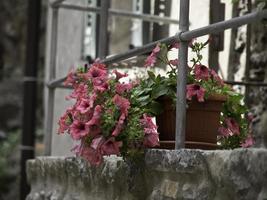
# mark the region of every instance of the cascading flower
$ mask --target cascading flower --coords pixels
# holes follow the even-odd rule
[[[241,145],[241,147],[245,148],[252,147],[250,146],[254,145],[255,141],[253,137],[251,136],[253,135],[248,135],[248,136],[245,140]]]
[[[195,65],[194,69],[195,77],[197,80],[208,80],[210,76],[209,71],[209,70],[206,66],[202,65],[197,65],[199,64]]]
[[[128,75],[124,73],[121,73],[116,70],[112,72],[113,76],[108,76],[106,66],[100,63],[96,63],[88,68],[80,69],[76,72],[71,71],[67,83],[75,88],[69,98],[76,100],[72,108],[65,113],[59,120],[59,133],[68,132],[76,143],[79,142],[72,150],[76,155],[84,158],[94,165],[102,164],[103,156],[116,155],[128,155],[128,148],[133,148],[130,144],[135,143],[141,148],[152,147],[158,145],[158,134],[156,129],[147,118],[147,126],[141,127],[136,123],[129,124],[133,117],[138,119],[142,117],[144,111],[137,109],[137,104],[133,109],[131,106],[132,90],[139,85],[139,82],[121,83],[120,79]],[[126,126],[129,130],[133,130],[132,135],[139,134],[138,138],[143,138],[142,142],[138,140],[134,141],[132,140],[133,136],[129,135],[125,130]],[[153,54],[157,53],[159,49],[157,48],[153,50]],[[127,140],[131,141],[128,145]]]
[[[94,63],[89,69],[87,73],[86,72],[85,76],[87,79],[91,79],[100,78],[107,77],[107,75],[108,73],[106,68],[104,64],[98,63]]]
[[[153,123],[152,118],[153,117],[150,117],[145,114],[143,114],[143,118],[139,120],[141,124],[144,129],[144,134],[145,132],[143,144],[146,147],[154,147],[159,146],[159,138],[157,130],[157,126]]]
[[[151,66],[152,68],[155,64],[157,59],[157,55],[160,51],[160,45],[158,44],[152,51],[152,52],[147,58],[145,62],[145,66],[147,67]]]
[[[115,74],[116,78],[116,80],[120,80],[120,79],[128,76],[128,74],[126,73],[122,73],[116,70],[113,70],[112,73]]]
[[[77,120],[75,120],[71,125],[69,130],[72,138],[75,140],[78,140],[87,135],[89,131],[85,124]]]
[[[115,87],[116,87],[116,92],[120,95],[121,95],[125,92],[129,92],[133,87],[133,84],[131,83],[117,83]]]
[[[212,69],[211,68],[211,73],[210,71],[213,80],[219,84],[221,86],[225,85],[224,84],[224,82],[216,72]]]
[[[235,119],[231,118],[226,118],[225,121],[225,123],[227,127],[230,131],[232,133],[229,135],[239,135],[240,133],[240,129],[238,124]]]
[[[205,89],[200,86],[201,85],[195,84],[189,84],[188,86],[187,84],[186,91],[186,97],[188,100],[192,100],[192,97],[195,96],[196,96],[198,101],[200,102],[204,102]]]
[[[116,106],[120,109],[121,113],[125,115],[126,117],[128,114],[128,109],[130,108],[130,104],[129,100],[117,94],[113,97],[113,101]]]

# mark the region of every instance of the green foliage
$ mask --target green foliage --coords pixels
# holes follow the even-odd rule
[[[9,183],[10,183],[16,178],[16,174],[15,176],[14,171],[12,174],[11,170],[14,170],[14,166],[12,166],[12,162],[10,159],[10,157],[14,156],[17,145],[18,147],[19,139],[19,131],[17,131],[13,133],[9,133],[7,139],[3,141],[0,142],[0,188],[0,194],[6,193],[8,191]]]
[[[243,102],[243,95],[236,92],[229,86],[223,83],[223,82],[217,74],[209,69],[209,79],[201,79],[197,78],[195,69],[196,65],[201,65],[202,56],[201,51],[208,45],[209,40],[204,43],[195,42],[190,44],[191,50],[195,55],[193,59],[191,60],[192,66],[188,68],[187,84],[196,84],[205,90],[205,99],[208,99],[210,95],[220,95],[226,97],[226,101],[223,105],[223,109],[221,115],[221,126],[226,127],[225,120],[230,118],[237,122],[240,130],[240,134],[227,137],[222,136],[218,136],[218,141],[221,145],[221,148],[237,148],[244,142],[250,133],[250,129],[249,122],[247,118],[248,109]],[[168,46],[160,44],[160,48],[163,48],[163,52],[160,51],[156,58],[165,64],[170,66],[171,70],[167,72],[167,76],[156,75],[153,71],[149,70],[147,71],[148,75],[147,79],[141,81],[141,84],[137,87],[133,93],[139,101],[135,102],[138,104],[149,113],[152,115],[157,115],[163,111],[159,103],[157,102],[160,97],[167,96],[173,99],[174,104],[176,100],[177,71],[176,66],[171,65],[167,57],[167,53],[166,49],[171,49],[171,46]]]

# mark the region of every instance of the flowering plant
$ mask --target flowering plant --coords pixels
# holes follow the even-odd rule
[[[226,149],[242,147],[248,147],[254,144],[254,140],[251,131],[251,124],[252,116],[248,112],[247,107],[242,103],[243,99],[243,95],[234,91],[231,87],[224,83],[224,82],[214,70],[207,67],[201,63],[202,58],[201,51],[208,44],[208,40],[206,43],[191,42],[189,46],[195,55],[191,61],[192,65],[188,67],[188,73],[186,91],[186,97],[189,102],[193,98],[200,102],[204,101],[213,95],[222,95],[226,99],[223,105],[223,109],[221,113],[218,140],[219,147]],[[140,96],[149,97],[145,105],[148,107],[151,105],[155,106],[159,97],[164,96],[168,96],[172,98],[174,103],[176,100],[176,87],[177,67],[178,61],[177,59],[171,60],[168,59],[168,52],[176,48],[180,45],[177,43],[173,45],[158,44],[147,59],[145,66],[150,67],[154,67],[159,62],[164,63],[169,66],[170,70],[167,72],[167,76],[156,75],[152,70],[148,71],[148,78],[141,81],[138,91],[142,91]]]
[[[159,146],[159,139],[156,125],[151,118],[162,112],[162,108],[157,99],[162,96],[169,96],[176,102],[176,85],[177,69],[178,59],[170,60],[166,54],[174,48],[178,48],[179,44],[172,45],[158,44],[153,50],[151,54],[146,60],[145,67],[151,67],[156,66],[158,62],[168,65],[171,69],[167,72],[167,76],[157,75],[151,70],[147,71],[149,77],[127,83],[122,82],[123,78],[128,75],[114,70],[110,75],[104,64],[99,63],[95,63],[88,69],[86,65],[75,71],[71,71],[68,75],[65,84],[74,88],[73,93],[68,97],[77,101],[72,107],[68,108],[59,121],[59,133],[68,132],[73,139],[79,143],[72,149],[76,154],[86,159],[91,163],[98,166],[102,161],[104,155],[121,155],[125,157],[138,155],[143,152],[144,148]],[[197,55],[192,60],[192,66],[188,66],[188,82],[186,90],[186,96],[188,100],[196,99],[200,102],[205,101],[210,96],[215,94],[224,95],[226,98],[221,115],[218,142],[222,148],[249,147],[254,143],[249,123],[252,117],[248,115],[248,110],[242,103],[242,95],[234,91],[230,86],[226,85],[216,72],[201,64],[202,56],[199,52],[206,46],[207,42],[203,44],[195,42],[190,44],[192,51]]]
[[[114,70],[109,76],[106,66],[100,63],[94,63],[88,70],[87,66],[79,68],[76,72],[72,71],[68,74],[65,84],[73,87],[75,89],[69,97],[76,100],[75,104],[65,112],[59,121],[59,133],[68,132],[73,139],[79,143],[72,149],[76,154],[85,158],[91,163],[98,166],[102,161],[104,155],[118,155],[127,156],[142,152],[145,147],[154,147],[159,145],[157,127],[145,110],[139,107],[142,99],[134,98],[133,94],[138,83],[137,82],[125,83],[119,81],[128,75]]]

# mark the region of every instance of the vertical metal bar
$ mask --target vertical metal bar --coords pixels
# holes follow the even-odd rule
[[[51,155],[51,148],[52,138],[53,124],[54,104],[55,92],[55,88],[49,87],[48,88],[47,101],[45,107],[46,105],[45,122],[45,155]],[[50,81],[56,78],[56,71],[57,43],[58,13],[58,8],[52,8],[52,14],[51,18],[52,22],[51,27],[51,34],[50,53],[48,79]]]
[[[101,4],[100,19],[100,27],[99,36],[98,57],[100,58],[104,58],[108,53],[108,11],[110,3],[110,1],[108,0],[101,0]]]
[[[28,0],[27,17],[27,41],[26,58],[24,76],[24,82],[23,86],[24,90],[23,95],[23,123],[22,127],[21,150],[21,165],[20,174],[21,172],[20,181],[20,199],[23,200],[25,199],[30,190],[30,186],[27,184],[26,175],[26,161],[29,159],[33,159],[35,154],[34,150],[35,142],[36,120],[36,113],[37,91],[37,82],[38,60],[39,38],[40,22],[41,0]]]
[[[188,66],[187,62],[188,58],[188,42],[186,41],[181,41],[178,56],[179,62],[177,78],[177,93],[176,114],[176,134],[175,149],[184,148],[185,146],[185,138],[186,118],[186,94],[187,74],[187,70]],[[181,32],[188,31],[189,27],[189,0],[181,0],[180,3],[180,15],[179,19],[180,21],[179,25],[179,28]]]
[[[252,28],[251,24],[247,24],[247,28],[246,33],[247,31],[246,38],[246,56],[245,73],[245,81],[248,82],[250,81],[250,70],[251,60],[250,62],[251,56],[251,48],[250,50],[251,44],[251,26]],[[248,106],[251,102],[249,100],[250,87],[248,85],[245,89],[245,102]],[[249,13],[251,12],[252,8],[252,2],[253,1],[249,0],[247,2],[247,9]]]

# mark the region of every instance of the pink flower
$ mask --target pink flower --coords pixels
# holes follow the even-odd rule
[[[152,53],[151,52],[150,56],[147,57],[145,61],[145,67],[149,67],[149,66],[153,67],[155,65],[156,61],[156,55]]]
[[[217,82],[220,86],[223,86],[224,84],[224,82],[219,76],[212,68],[211,71],[212,79]]]
[[[113,98],[113,103],[117,106],[118,106],[122,114],[124,114],[126,117],[128,114],[128,109],[130,108],[130,104],[129,100],[116,94]]]
[[[160,52],[160,47],[158,43],[156,46],[152,51],[152,53],[156,54]]]
[[[195,65],[194,71],[196,79],[199,80],[208,80],[210,76],[209,74],[209,70],[206,66],[202,65]]]
[[[180,45],[178,42],[174,42],[176,43],[172,44],[171,48],[173,48],[178,49]]]
[[[94,78],[92,82],[93,82],[94,91],[103,92],[107,90],[108,88],[108,83],[107,83],[105,78],[101,77],[98,77]]]
[[[247,120],[248,118],[249,122],[252,122],[254,118],[254,115],[252,113],[248,113],[247,116]]]
[[[123,93],[126,91],[128,91],[126,92],[130,91],[133,87],[132,83],[127,83],[129,84],[123,83],[117,83],[115,87],[116,87],[116,92],[121,95]]]
[[[120,142],[114,140],[116,139],[113,137],[111,137],[102,144],[100,151],[102,155],[119,155],[120,153],[120,148],[122,144],[121,140]]]
[[[61,133],[63,133],[67,130],[68,130],[71,124],[71,120],[69,115],[71,115],[69,111],[71,109],[68,109],[63,115],[62,117],[61,115],[59,122],[58,121],[59,127],[58,131],[59,135]]]
[[[82,114],[88,113],[89,112],[91,108],[90,103],[88,100],[89,99],[82,98],[79,104],[76,108],[76,110],[80,112]]]
[[[143,118],[139,120],[144,129],[144,134],[145,132],[143,144],[146,147],[152,147],[159,146],[159,139],[157,131],[157,126],[153,123],[152,118],[153,117],[150,117],[145,114],[143,114]]]
[[[127,77],[129,75],[126,73],[120,73],[119,71],[115,70],[113,70],[112,74],[113,72],[116,76],[116,80],[118,80],[124,77]]]
[[[74,90],[71,94],[71,95],[66,98],[68,99],[72,98],[76,99],[74,98],[78,99],[85,98],[88,96],[88,85],[83,83],[78,84],[80,85],[75,86]]]
[[[152,52],[147,58],[145,62],[145,67],[153,66],[152,67],[155,65],[157,59],[157,55],[160,51],[160,47],[158,43],[157,45],[152,51]]]
[[[102,107],[99,105],[97,105],[94,110],[94,112],[92,118],[91,117],[90,121],[87,122],[86,125],[98,125],[96,126],[100,125],[100,121],[101,117]]]
[[[152,117],[150,117],[145,113],[144,115],[143,113],[143,117],[144,118],[140,119],[141,126],[142,125],[151,129],[157,129],[157,127],[152,120]]]
[[[78,140],[87,135],[89,130],[87,129],[89,128],[86,128],[85,124],[80,122],[81,121],[75,120],[70,127],[70,132],[71,136],[74,140]]]
[[[200,86],[201,85],[195,84],[189,84],[188,86],[187,84],[186,91],[186,96],[188,100],[191,100],[193,96],[195,96],[196,95],[199,102],[204,102],[204,99],[205,89]]]
[[[143,145],[146,147],[152,147],[159,146],[159,139],[158,134],[146,134],[144,137]]]
[[[73,68],[68,74],[66,80],[64,81],[64,85],[71,86],[75,85],[78,77],[77,78],[76,72],[74,72]]]
[[[126,117],[124,113],[122,113],[115,127],[115,128],[112,133],[112,136],[116,136],[115,137],[119,135],[123,128],[124,121]]]
[[[237,122],[232,118],[226,118],[225,120],[225,124],[226,124],[228,129],[231,131],[231,135],[239,135],[240,133],[239,126]]]
[[[175,60],[170,60],[169,63],[170,64],[174,66],[177,66],[178,64],[178,59],[173,59]]]
[[[85,159],[91,163],[89,164],[95,165],[93,166],[98,166],[102,163],[103,159],[103,157],[99,151],[94,149],[90,147],[84,147],[81,152],[81,153],[80,157],[81,156]]]
[[[94,138],[91,143],[90,147],[94,149],[95,150],[96,150],[100,149],[101,145],[105,142],[105,140],[103,136],[99,136],[101,137]]]
[[[107,75],[107,70],[104,64],[98,63],[94,63],[89,69],[85,76],[92,79],[102,77],[106,77]]]
[[[218,131],[222,136],[227,137],[231,136],[231,131],[228,129],[222,126],[220,127],[219,127]]]
[[[71,150],[71,152],[78,156],[80,156],[82,151],[82,147],[80,143],[79,145],[75,145]]]
[[[255,142],[252,136],[250,135],[248,135],[248,137],[246,139],[241,145],[243,148],[247,148],[252,146]]]

